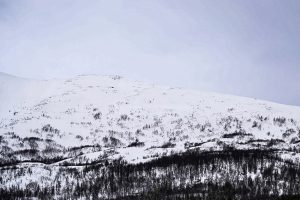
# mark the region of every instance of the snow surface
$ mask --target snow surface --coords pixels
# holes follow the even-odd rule
[[[290,106],[254,99],[192,90],[151,85],[129,80],[118,76],[97,76],[93,75],[81,76],[65,80],[32,80],[20,78],[0,73],[0,160],[5,163],[10,160],[13,154],[18,161],[28,161],[34,158],[30,155],[17,153],[22,150],[35,149],[39,150],[39,156],[43,158],[63,157],[63,159],[51,164],[27,162],[19,163],[18,167],[24,169],[25,175],[16,179],[8,172],[4,172],[5,187],[16,185],[23,187],[33,182],[37,182],[44,186],[53,181],[61,166],[67,164],[71,167],[82,168],[81,164],[90,163],[105,160],[123,159],[128,162],[133,163],[145,162],[158,157],[197,148],[204,151],[211,150],[221,150],[227,147],[233,147],[238,149],[273,148],[278,149],[283,160],[300,163],[300,156],[299,151],[290,151],[300,147],[300,107]],[[198,178],[200,182],[218,178],[207,176]],[[248,174],[249,177],[261,176],[260,171],[255,174]],[[53,150],[47,153],[49,147]]]
[[[268,144],[257,140],[266,140],[277,139],[285,141],[275,145],[281,148],[285,149],[297,146],[299,143],[292,144],[291,140],[298,141],[300,130],[300,107],[290,106],[248,98],[176,88],[156,86],[133,81],[117,76],[98,76],[94,75],[80,76],[65,80],[32,80],[20,78],[0,73],[0,132],[6,143],[2,143],[0,147],[7,146],[14,151],[30,148],[28,144],[22,146],[19,140],[13,139],[12,132],[21,139],[32,137],[37,137],[45,140],[50,139],[54,141],[56,145],[65,148],[78,147],[84,145],[96,145],[101,146],[102,150],[95,150],[84,152],[80,156],[76,155],[73,160],[83,156],[87,159],[94,160],[104,155],[112,159],[120,157],[130,162],[143,162],[161,155],[167,155],[177,152],[186,151],[185,143],[203,143],[199,148],[206,149],[222,149],[224,145],[234,146],[240,148],[263,147]],[[238,136],[230,138],[223,138],[224,134],[230,134],[235,132],[244,132],[250,136]],[[60,133],[51,133],[43,131],[43,127],[48,124]],[[136,141],[142,142],[144,146],[134,147],[127,146]],[[285,118],[285,123],[278,124],[273,120],[276,118]],[[46,149],[46,143],[38,142],[38,149]],[[160,148],[167,143],[176,144],[167,148]],[[117,144],[112,144],[111,138],[117,139]],[[291,134],[284,135],[288,130],[292,130]]]

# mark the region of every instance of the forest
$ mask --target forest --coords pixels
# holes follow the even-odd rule
[[[88,164],[82,167],[66,166],[60,166],[58,172],[51,172],[56,173],[54,181],[47,181],[43,184],[35,182],[28,183],[25,188],[14,186],[3,188],[0,191],[1,199],[21,199],[35,197],[42,199],[116,199],[124,200],[135,199],[166,199],[175,200],[198,199],[211,200],[216,199],[229,200],[276,199],[280,200],[291,199],[300,199],[300,166],[283,160],[277,154],[277,150],[244,150],[229,149],[221,151],[216,151],[202,152],[198,150],[190,150],[186,152],[158,158],[145,163],[133,164],[127,163],[121,159],[117,160],[104,160],[98,163]],[[33,173],[31,168],[24,168],[16,166],[1,168],[1,176],[5,173],[11,173],[12,177],[24,176],[29,173]],[[0,177],[0,184],[4,184],[4,180]],[[50,166],[47,170],[51,170]]]

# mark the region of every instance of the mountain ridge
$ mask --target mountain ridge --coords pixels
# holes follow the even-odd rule
[[[197,92],[208,93],[218,95],[235,97],[240,98],[245,98],[251,100],[255,100],[267,103],[277,104],[279,105],[292,107],[299,108],[300,110],[300,106],[296,105],[288,104],[277,102],[270,100],[261,99],[256,97],[244,96],[237,95],[235,94],[231,94],[220,92],[215,92],[200,90],[193,88],[192,90],[191,88],[179,87],[177,86],[175,87],[168,85],[155,84],[148,81],[146,82],[139,81],[134,79],[128,79],[125,77],[118,75],[112,75],[114,74],[109,75],[89,74],[80,74],[73,77],[63,78],[59,78],[39,79],[25,78],[20,76],[12,75],[8,73],[0,72],[0,82],[3,76],[4,77],[10,77],[18,79],[28,80],[40,82],[45,82],[58,81],[69,80],[80,77],[117,77],[125,79],[128,81],[132,82],[136,82],[150,86],[160,87],[165,88],[170,88],[184,90],[188,90],[193,92]]]

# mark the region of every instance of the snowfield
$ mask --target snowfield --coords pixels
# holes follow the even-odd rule
[[[284,105],[255,99],[176,88],[155,86],[133,81],[117,76],[97,76],[93,75],[81,76],[65,80],[34,80],[24,79],[0,73],[0,162],[3,167],[7,167],[16,164],[27,169],[34,169],[35,173],[12,180],[8,174],[4,174],[2,178],[4,183],[1,187],[8,187],[16,184],[23,188],[33,181],[44,183],[55,179],[55,174],[61,166],[67,166],[80,168],[84,165],[101,162],[107,160],[120,160],[134,164],[147,162],[153,159],[184,152],[191,149],[198,149],[202,151],[216,151],[230,148],[239,149],[277,149],[282,159],[294,163],[299,163],[300,154],[298,150],[300,146],[300,107]],[[44,166],[53,168],[51,175]],[[247,176],[256,176],[254,172]]]
[[[201,148],[218,148],[220,143],[248,148],[249,145],[240,145],[236,143],[249,142],[253,145],[260,145],[264,146],[267,140],[281,140],[275,145],[284,148],[298,146],[300,126],[300,107],[288,106],[254,99],[174,88],[162,87],[147,85],[137,82],[128,80],[118,76],[79,76],[73,79],[40,81],[23,79],[1,73],[0,78],[0,98],[1,102],[0,109],[0,128],[2,139],[1,147],[7,147],[15,151],[25,149],[30,149],[29,144],[20,145],[20,139],[35,137],[45,140],[35,142],[38,150],[45,150],[47,144],[43,141],[47,140],[65,148],[77,147],[87,145],[97,145],[102,147],[103,151],[108,148],[113,148],[115,152],[128,161],[138,162],[143,161],[143,157],[147,157],[158,154],[171,152],[169,148],[157,148],[169,143],[175,144],[171,151],[184,151],[184,143],[204,143]],[[142,145],[134,150],[125,147],[138,140]],[[92,160],[97,157],[94,153],[85,156]],[[266,140],[258,142],[250,142],[256,140]],[[97,155],[104,153],[99,151]]]

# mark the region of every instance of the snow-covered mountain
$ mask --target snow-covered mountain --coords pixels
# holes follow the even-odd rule
[[[147,163],[160,158],[184,153],[188,151],[195,150],[202,152],[213,152],[231,149],[240,150],[269,150],[276,151],[276,156],[284,162],[300,164],[300,107],[283,105],[275,103],[248,98],[176,88],[155,86],[125,79],[119,76],[80,76],[65,80],[32,80],[20,78],[0,73],[0,162],[3,168],[16,165],[25,168],[31,168],[36,171],[36,175],[28,175],[28,172],[12,180],[10,176],[13,171],[2,171],[0,188],[8,188],[17,185],[21,188],[25,188],[34,181],[45,187],[55,180],[55,173],[50,174],[45,168],[50,166],[57,174],[62,166],[73,167],[117,160],[130,164]]]

